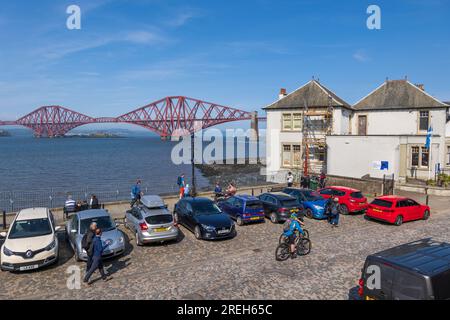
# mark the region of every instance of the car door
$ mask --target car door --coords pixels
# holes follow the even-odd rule
[[[400,216],[399,215],[403,217],[403,221],[407,221],[409,220],[409,216],[407,210],[406,200],[399,200],[398,202],[397,200],[395,211],[396,216]]]
[[[74,249],[75,247],[76,249],[76,238],[79,232],[79,225],[78,214],[77,216],[76,214],[72,216],[71,219],[69,227],[70,227],[69,232],[69,239]]]
[[[125,216],[126,219],[125,223],[125,227],[131,230],[134,230],[133,224],[133,220],[132,211],[134,208],[133,209],[127,210]]]
[[[185,220],[186,210],[185,201],[181,200],[175,205],[174,211],[175,215],[176,215],[178,220],[177,223],[179,223],[183,225],[186,225],[186,218]]]
[[[269,210],[268,212],[269,205],[267,201],[267,196],[268,195],[264,194],[258,197],[262,204],[265,216],[268,217],[269,213]]]
[[[232,215],[232,208],[234,205],[234,197],[232,197],[228,199],[222,202],[221,201],[220,207],[224,213],[225,212],[227,214]]]
[[[195,230],[194,229],[196,225],[195,218],[193,210],[191,203],[187,202],[186,202],[185,206],[186,208],[184,217],[186,222],[186,226],[191,230]]]
[[[420,204],[419,204],[415,201],[411,199],[408,199],[406,200],[409,208],[409,210],[412,216],[411,215],[411,220],[417,220],[422,218],[423,216],[423,212],[422,212]]]
[[[392,286],[392,300],[423,300],[427,298],[427,287],[426,278],[418,273],[414,273],[400,269],[395,270],[394,282]]]

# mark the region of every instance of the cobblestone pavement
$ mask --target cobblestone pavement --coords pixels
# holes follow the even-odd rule
[[[406,223],[400,227],[365,220],[363,215],[341,216],[341,226],[333,230],[325,221],[305,220],[314,246],[308,256],[284,262],[275,262],[275,250],[282,226],[268,222],[238,227],[238,235],[234,239],[222,241],[198,241],[187,229],[181,228],[184,237],[177,243],[139,247],[134,246],[134,236],[123,228],[129,242],[125,256],[105,262],[106,267],[113,277],[109,282],[99,280],[90,286],[82,284],[81,289],[67,290],[67,268],[74,265],[84,268],[84,264],[75,262],[72,252],[61,236],[62,246],[58,265],[38,271],[17,274],[6,272],[0,273],[0,299],[348,299],[354,297],[356,287],[365,258],[369,254],[400,244],[429,237],[450,242],[450,211],[446,198],[439,210],[433,210],[430,220]]]

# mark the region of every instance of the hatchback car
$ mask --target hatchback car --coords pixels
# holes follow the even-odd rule
[[[351,213],[364,212],[368,207],[367,198],[363,195],[361,191],[353,188],[336,186],[331,186],[318,190],[319,194],[327,200],[333,196],[338,198],[341,210],[341,213],[345,215]]]
[[[58,252],[59,246],[56,233],[60,228],[56,226],[53,215],[49,209],[45,208],[22,209],[16,216],[7,233],[2,233],[1,236],[6,238],[1,249],[1,270],[16,271],[26,271],[40,268],[57,262],[59,256]]]
[[[228,215],[222,212],[218,206],[211,200],[206,198],[198,198],[186,197],[177,202],[174,209],[174,214],[176,222],[181,224],[193,233],[197,239],[217,239],[230,238],[236,236],[236,231],[234,223]]]
[[[450,244],[448,243],[434,241],[430,239],[424,239],[417,241],[402,245],[374,254],[368,256],[362,270],[362,275],[359,281],[359,288],[358,293],[362,299],[367,300],[450,300]]]
[[[423,219],[426,220],[430,217],[430,207],[425,205],[420,204],[409,198],[397,196],[383,196],[375,199],[370,203],[365,217],[386,222],[400,226],[403,222]]]
[[[256,197],[248,195],[236,195],[224,201],[219,202],[219,206],[224,213],[228,214],[231,218],[236,220],[237,224],[241,226],[246,223],[253,222],[265,222],[264,208],[260,200]]]
[[[139,247],[144,244],[150,243],[170,241],[178,239],[179,229],[174,221],[172,213],[167,208],[167,206],[159,196],[155,195],[142,196],[141,202],[142,204],[134,207],[126,212],[125,217],[125,226],[135,234],[136,243]]]
[[[272,223],[277,223],[286,221],[293,213],[303,213],[303,207],[296,198],[292,196],[285,193],[279,192],[275,192],[273,193],[264,193],[258,196],[263,204],[264,212],[266,217],[270,219]]]
[[[286,188],[283,191],[283,192],[292,196],[296,197],[297,199],[304,208],[304,213],[306,217],[311,218],[319,219],[323,219],[327,218],[326,214],[325,209],[327,202],[328,201],[315,191],[308,189]]]
[[[125,250],[125,240],[122,232],[118,230],[117,226],[108,212],[102,209],[93,209],[75,213],[66,224],[66,231],[69,242],[75,254],[75,259],[78,261],[82,260],[87,261],[87,252],[83,249],[81,244],[83,236],[89,229],[92,222],[97,222],[97,227],[102,230],[101,240],[105,242],[109,242],[110,244],[103,252],[102,258],[109,258],[123,254]]]

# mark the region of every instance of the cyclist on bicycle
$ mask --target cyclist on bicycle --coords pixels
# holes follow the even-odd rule
[[[296,258],[297,254],[296,253],[296,245],[295,247],[296,234],[295,232],[296,230],[300,232],[300,234],[304,235],[304,232],[301,226],[305,224],[301,221],[296,213],[291,214],[291,221],[288,229],[283,232],[284,236],[288,237],[288,244],[290,245],[291,259]]]

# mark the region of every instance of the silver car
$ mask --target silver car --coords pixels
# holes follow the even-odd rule
[[[126,212],[125,217],[125,226],[135,234],[136,244],[139,246],[149,243],[162,242],[174,240],[178,240],[179,230],[174,221],[173,215],[169,211],[166,204],[164,202],[159,196],[153,195],[142,196],[141,202],[142,204],[134,207]]]
[[[125,250],[125,242],[124,235],[117,228],[117,226],[108,212],[102,209],[94,209],[92,210],[88,210],[75,213],[66,224],[66,231],[71,246],[75,253],[75,259],[78,261],[82,260],[87,261],[87,252],[83,249],[81,244],[83,236],[88,230],[92,222],[96,222],[98,228],[102,229],[102,240],[110,243],[103,253],[102,258],[109,258],[123,254]]]

